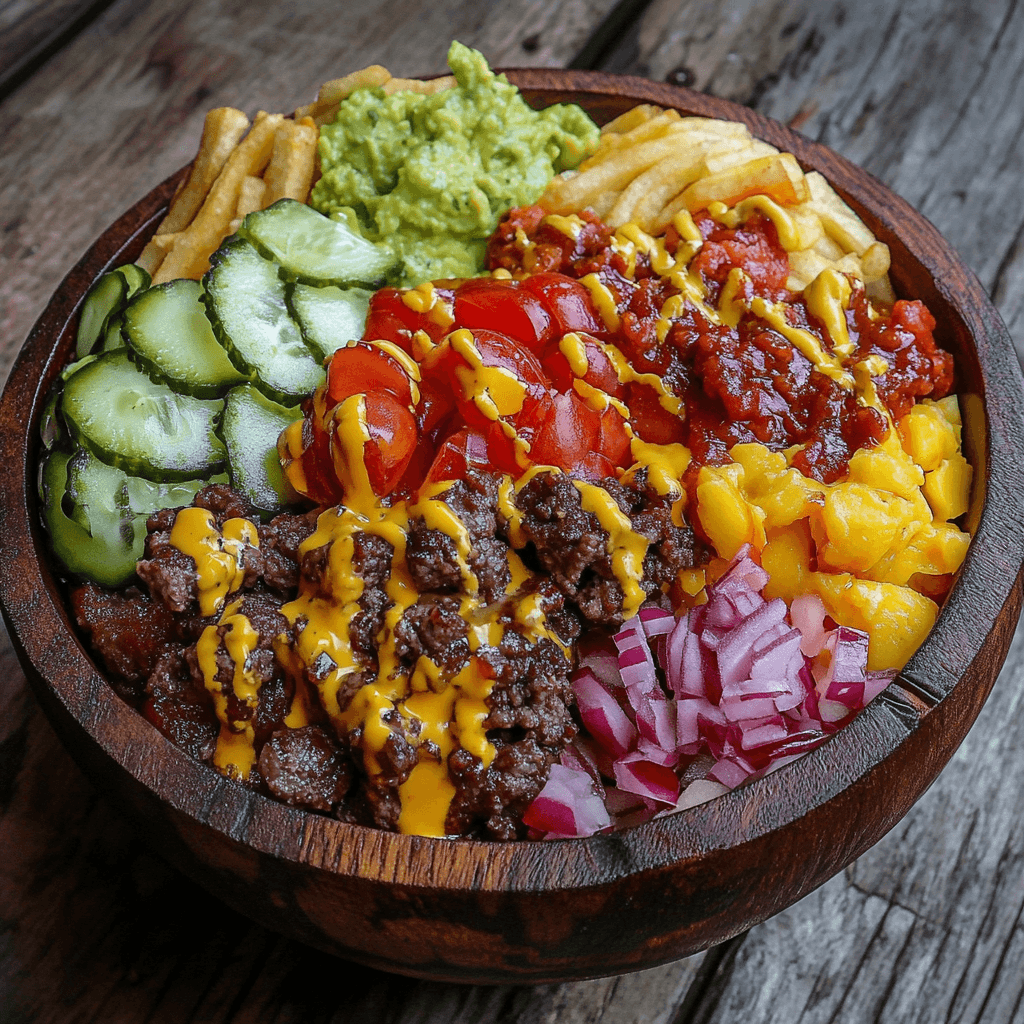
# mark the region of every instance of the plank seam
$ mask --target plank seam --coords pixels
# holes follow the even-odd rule
[[[735,959],[749,932],[745,932],[736,937],[708,950],[705,955],[694,980],[689,987],[674,1016],[670,1019],[670,1024],[709,1024],[728,985]]]
[[[68,24],[53,30],[8,68],[0,72],[0,102],[2,102],[54,56],[63,49],[113,4],[114,0],[97,0]]]
[[[577,55],[567,65],[568,69],[585,70],[596,70],[621,41],[627,28],[641,19],[652,0],[620,0],[590,36]]]

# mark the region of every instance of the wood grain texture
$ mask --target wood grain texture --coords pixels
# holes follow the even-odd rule
[[[0,0],[0,98],[10,91],[51,53],[76,34],[106,4],[107,0]]]

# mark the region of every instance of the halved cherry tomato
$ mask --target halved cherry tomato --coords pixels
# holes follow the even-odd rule
[[[363,447],[363,455],[371,488],[379,496],[390,494],[411,459],[416,447],[418,436],[415,418],[408,408],[392,395],[384,391],[371,391],[364,396],[366,415],[366,424],[371,439]]]
[[[441,310],[419,312],[408,305],[402,298],[404,291],[393,288],[382,288],[371,297],[363,339],[382,339],[392,341],[408,352],[412,351],[411,338],[417,331],[423,330],[435,343],[452,328]],[[446,302],[450,306],[453,296],[452,290],[435,288],[435,293],[440,301]]]
[[[542,362],[556,391],[565,392],[572,390],[574,381],[580,378],[589,385],[615,398],[622,398],[625,388],[620,382],[611,359],[599,341],[585,334],[575,333],[578,342],[563,337],[556,345],[552,345]],[[586,366],[582,367],[578,358],[581,353]],[[577,369],[584,369],[578,374]]]
[[[431,351],[421,365],[425,382],[445,381],[454,395],[456,404],[467,425],[485,433],[497,419],[525,428],[533,428],[543,422],[549,411],[549,381],[537,357],[512,338],[491,330],[459,330],[448,335],[441,344]]]
[[[440,447],[424,479],[424,484],[464,478],[470,469],[486,469],[491,468],[487,437],[481,432],[467,428],[463,428],[447,438]]]
[[[601,415],[599,427],[594,450],[607,458],[613,467],[627,468],[633,461],[630,450],[630,437],[626,429],[626,422],[619,410],[610,405]]]
[[[523,288],[516,281],[483,278],[467,281],[456,291],[454,309],[456,325],[473,330],[487,328],[497,330],[523,344],[528,350],[536,354],[542,353],[554,332],[551,315],[540,298]]]
[[[530,460],[536,464],[551,465],[569,471],[589,453],[594,451],[600,425],[600,414],[589,407],[574,392],[556,394],[553,398],[551,414],[538,431],[530,452]]]
[[[551,315],[558,337],[570,332],[582,332],[599,336],[606,333],[606,327],[594,308],[589,291],[577,281],[560,273],[551,272],[534,275],[523,280],[520,287],[537,296]]]
[[[387,391],[405,405],[413,405],[412,384],[409,374],[399,359],[381,347],[368,341],[361,341],[347,347],[339,349],[331,356],[327,371],[327,390],[330,401],[336,405],[352,395],[379,390]]]

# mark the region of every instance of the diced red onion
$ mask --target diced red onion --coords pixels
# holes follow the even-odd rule
[[[612,822],[602,797],[587,772],[577,771],[556,763],[551,766],[547,783],[527,809],[522,821],[529,827],[559,837],[572,837],[587,836],[611,826]]]

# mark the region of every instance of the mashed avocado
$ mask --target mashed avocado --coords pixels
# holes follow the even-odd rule
[[[402,286],[439,278],[475,276],[482,271],[486,240],[507,208],[536,201],[553,174],[574,167],[595,148],[599,130],[584,111],[576,105],[556,105],[539,112],[532,110],[503,75],[495,76],[480,53],[453,41],[447,58],[458,86],[432,95],[399,92],[387,97],[382,89],[359,89],[341,104],[336,120],[322,128],[319,142],[322,176],[312,192],[311,204],[322,213],[356,222],[368,240],[390,244],[404,259]]]

